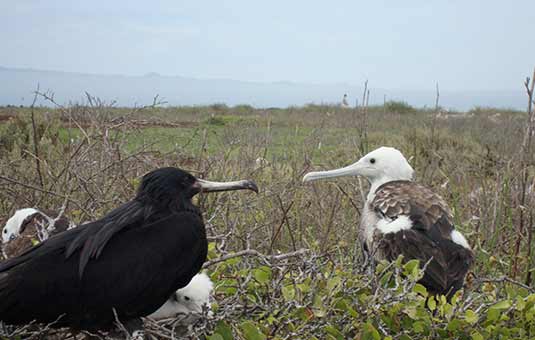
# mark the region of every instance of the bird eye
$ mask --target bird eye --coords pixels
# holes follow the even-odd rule
[[[375,158],[371,158],[370,161],[370,163],[374,164],[376,162]]]
[[[184,296],[184,299],[187,301],[191,300],[190,299],[190,297],[186,296]]]
[[[7,229],[4,229],[3,232],[5,235],[7,233]]]

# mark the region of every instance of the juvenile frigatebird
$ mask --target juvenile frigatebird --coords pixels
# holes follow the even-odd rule
[[[148,317],[156,320],[175,317],[180,314],[184,314],[184,318],[188,316],[188,314],[196,313],[198,314],[203,312],[203,308],[208,311],[208,315],[212,314],[210,303],[210,296],[213,290],[213,283],[206,273],[199,273],[193,277],[187,286],[178,290],[155,312],[149,315]]]
[[[428,188],[413,181],[414,170],[399,150],[388,147],[382,147],[367,154],[354,164],[335,170],[308,173],[303,177],[304,182],[343,176],[363,176],[369,181],[371,186],[361,215],[360,234],[365,250],[377,260],[385,259],[391,261],[402,255],[406,260],[419,259],[421,266],[428,264],[421,282],[431,294],[444,294],[449,298],[462,287],[466,275],[474,260],[474,256],[470,246],[464,236],[455,228],[452,213],[446,202],[437,194]]]
[[[135,198],[113,210],[100,219],[60,233],[33,247],[19,256],[0,263],[0,320],[8,324],[25,324],[34,320],[41,323],[53,323],[54,327],[68,326],[76,330],[98,331],[112,329],[116,318],[131,330],[140,328],[140,317],[153,313],[178,289],[186,286],[200,270],[207,254],[207,240],[201,212],[192,202],[192,197],[200,192],[208,192],[247,189],[258,192],[253,181],[211,182],[197,178],[179,168],[167,167],[150,172],[143,177]]]
[[[54,212],[49,210],[45,210],[32,208],[23,208],[16,211],[6,222],[2,232],[2,252],[5,258],[10,258],[19,255],[30,248],[35,244],[43,241],[51,236],[76,226],[71,222],[61,213]]]

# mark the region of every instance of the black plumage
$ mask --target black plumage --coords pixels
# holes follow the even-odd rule
[[[0,320],[10,324],[23,324],[33,321],[48,323],[58,320],[56,327],[66,326],[93,331],[110,329],[115,322],[114,309],[120,322],[128,322],[154,312],[178,289],[187,285],[193,276],[199,272],[207,254],[207,241],[201,212],[191,201],[192,197],[201,191],[214,191],[248,189],[257,191],[256,185],[249,181],[215,183],[197,179],[185,171],[170,167],[156,170],[144,176],[135,198],[110,212],[102,218],[56,235],[16,257],[0,263]]]

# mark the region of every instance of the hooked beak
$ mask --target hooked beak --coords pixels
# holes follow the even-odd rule
[[[346,176],[354,176],[363,175],[363,170],[367,168],[359,162],[354,163],[354,164],[341,168],[333,170],[325,171],[320,171],[307,173],[303,178],[303,182],[307,182],[331,178]]]
[[[200,189],[200,192],[216,192],[220,191],[243,190],[251,190],[258,193],[258,187],[253,181],[249,180],[245,180],[226,182],[217,182],[209,181],[201,179],[197,179],[194,185]]]

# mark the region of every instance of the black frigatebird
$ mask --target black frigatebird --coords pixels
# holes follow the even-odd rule
[[[192,197],[200,192],[209,192],[247,189],[258,192],[255,183],[247,180],[231,182],[212,182],[196,178],[187,172],[174,167],[166,167],[150,172],[143,177],[135,197],[94,222],[87,223],[53,236],[18,256],[0,263],[0,320],[8,324],[25,324],[34,320],[41,323],[54,323],[54,328],[67,326],[77,330],[99,331],[112,329],[117,319],[132,330],[140,327],[140,317],[153,313],[178,289],[186,286],[199,271],[207,255],[207,240],[201,212],[192,202]]]

